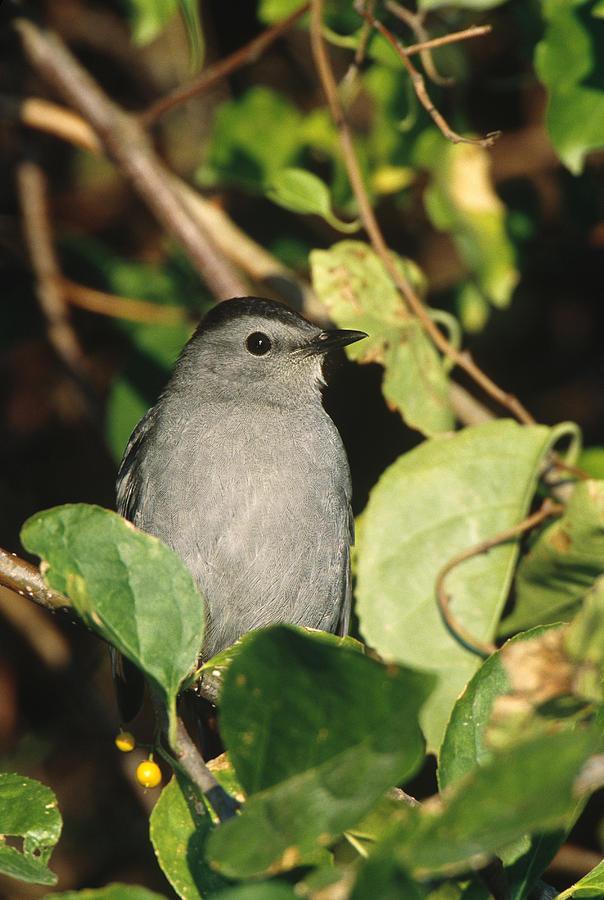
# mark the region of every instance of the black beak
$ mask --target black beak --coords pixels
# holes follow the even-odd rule
[[[330,330],[320,332],[320,333],[300,350],[306,355],[315,354],[325,354],[333,350],[339,349],[369,336],[365,332],[353,330]]]

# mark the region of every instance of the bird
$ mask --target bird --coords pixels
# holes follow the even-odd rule
[[[351,599],[350,548],[354,541],[350,470],[342,439],[321,401],[326,379],[322,364],[329,353],[368,336],[362,331],[320,328],[280,302],[257,297],[240,297],[220,302],[206,314],[179,356],[165,390],[135,428],[126,447],[116,480],[117,511],[140,529],[161,539],[183,559],[204,599],[206,624],[200,659],[205,662],[254,629],[284,623],[345,635],[348,631]]]

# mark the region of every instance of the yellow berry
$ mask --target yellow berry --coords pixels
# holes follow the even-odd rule
[[[122,752],[129,752],[133,750],[136,744],[134,736],[129,732],[122,731],[115,737],[115,746]]]
[[[149,759],[142,762],[138,765],[136,772],[136,778],[141,785],[146,788],[152,788],[158,786],[161,781],[161,772],[159,767],[153,760]]]

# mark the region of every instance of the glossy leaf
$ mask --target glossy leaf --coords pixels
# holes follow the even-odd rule
[[[31,883],[49,885],[55,884],[58,878],[47,866],[51,853],[61,834],[62,820],[54,793],[49,788],[35,780],[18,774],[0,773],[0,873]],[[22,852],[4,841],[7,837],[22,839]]]
[[[210,818],[193,786],[184,779],[174,776],[162,792],[150,816],[150,837],[159,863],[169,882],[182,900],[201,900],[210,891],[218,891],[229,883],[210,868],[205,859],[205,845],[211,826]]]
[[[180,558],[159,540],[140,531],[114,512],[86,504],[74,504],[54,508],[34,515],[23,526],[20,539],[27,550],[40,556],[47,566],[45,578],[49,585],[68,596],[85,623],[137,665],[152,681],[164,697],[170,716],[174,716],[176,696],[183,680],[195,666],[203,636],[204,624],[203,601],[188,570]]]
[[[563,515],[542,531],[520,563],[515,583],[515,603],[513,611],[502,623],[501,631],[507,634],[539,624],[569,619],[582,599],[600,575],[604,573],[604,481],[577,482]]]
[[[266,197],[281,206],[294,212],[305,214],[315,214],[320,216],[336,229],[347,233],[358,231],[360,227],[358,220],[354,222],[343,222],[333,214],[329,190],[325,184],[319,177],[308,171],[296,168],[285,168],[275,173],[268,182],[265,188]]]
[[[350,357],[360,362],[381,362],[385,369],[382,389],[387,402],[400,411],[406,423],[428,435],[451,429],[455,423],[449,400],[447,380],[441,359],[419,322],[407,312],[403,301],[381,261],[372,249],[362,242],[349,240],[337,243],[328,250],[313,250],[310,255],[313,286],[339,327],[363,330],[370,336],[362,342],[364,347],[352,345],[347,350]],[[418,286],[422,285],[423,277],[419,269],[406,259],[398,262],[409,279]]]
[[[602,63],[602,49],[604,38],[604,20],[593,11],[594,4],[589,0],[545,0],[542,7],[546,25],[545,35],[535,50],[535,66],[538,76],[549,92],[546,122],[550,138],[558,156],[573,174],[578,174],[583,170],[586,153],[604,147],[604,79]]]
[[[384,472],[370,496],[358,538],[357,603],[361,632],[367,643],[388,659],[435,672],[439,683],[422,711],[422,722],[430,747],[437,749],[454,702],[480,663],[479,657],[460,644],[444,625],[434,596],[437,573],[451,558],[523,520],[534,492],[540,463],[555,437],[554,432],[543,426],[524,427],[506,419],[469,428],[449,437],[432,438],[400,458]],[[455,567],[445,580],[453,614],[472,635],[481,640],[492,639],[508,593],[518,550],[517,542],[506,542]]]
[[[429,689],[431,678],[395,666],[386,667],[366,657],[283,626],[257,632],[227,670],[221,701],[220,727],[232,762],[249,799],[241,816],[222,824],[209,838],[209,855],[224,874],[238,877],[289,868],[321,850],[366,813],[388,787],[409,776],[423,758],[423,744],[417,722],[417,713]]]

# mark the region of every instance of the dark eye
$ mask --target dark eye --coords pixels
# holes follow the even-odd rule
[[[254,332],[247,337],[246,342],[246,347],[250,353],[256,356],[260,356],[264,355],[270,351],[272,346],[270,338],[265,333],[259,332]]]

